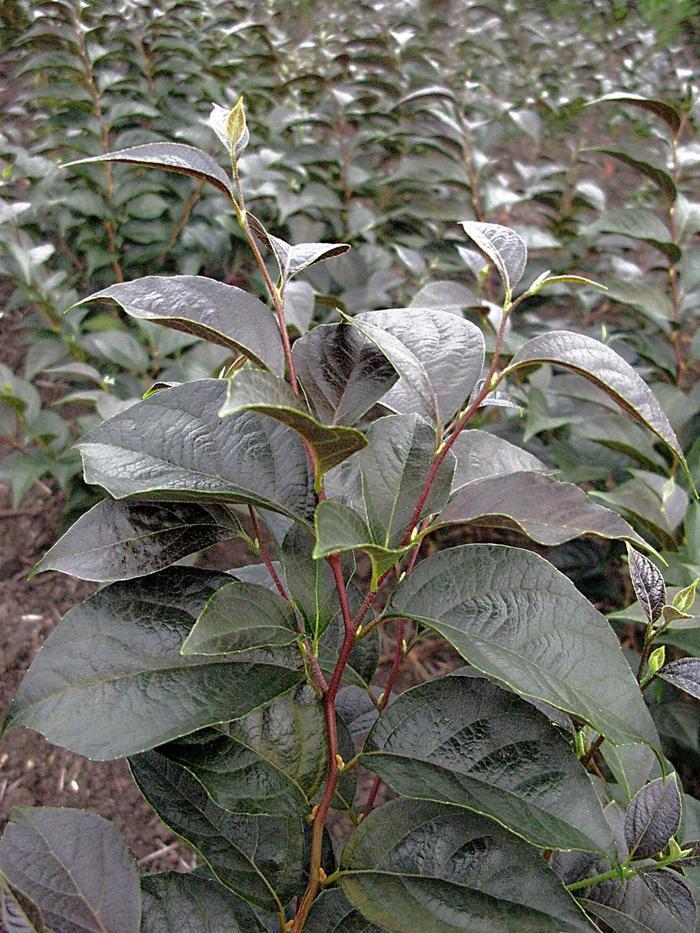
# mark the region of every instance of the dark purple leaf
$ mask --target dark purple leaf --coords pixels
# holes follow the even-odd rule
[[[662,668],[657,675],[695,698],[700,699],[700,658],[684,658],[670,663]]]
[[[679,827],[682,813],[680,796],[674,774],[665,778],[660,778],[648,784],[635,794],[628,807],[625,819],[625,838],[634,857],[638,859],[651,857],[664,849]]]
[[[628,545],[629,571],[634,590],[649,622],[653,623],[660,617],[666,601],[666,590],[664,581],[660,572],[649,559]]]
[[[114,151],[98,156],[67,162],[64,167],[101,162],[119,162],[136,164],[184,174],[207,181],[232,199],[233,193],[230,180],[221,168],[209,154],[195,147],[179,143],[157,142]]]
[[[114,284],[81,300],[73,307],[97,300],[114,300],[133,318],[164,325],[178,331],[193,335],[244,355],[279,375],[284,373],[285,359],[278,326],[270,310],[258,299],[240,288],[201,276],[180,275],[176,276],[149,276],[132,281]]]

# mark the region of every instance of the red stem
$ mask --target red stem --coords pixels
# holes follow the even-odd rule
[[[395,651],[389,676],[382,696],[377,708],[380,715],[387,706],[397,678],[404,655],[404,639],[405,619],[400,619],[397,626]],[[364,810],[365,817],[371,812],[381,783],[381,778],[377,775],[369,792]]]
[[[292,929],[298,933],[303,929],[307,916],[320,887],[320,875],[323,834],[326,819],[340,775],[335,707],[337,692],[354,643],[355,629],[348,602],[346,589],[339,558],[336,554],[330,561],[335,576],[345,628],[345,638],[329,685],[323,697],[324,715],[327,737],[328,774],[322,798],[314,814],[312,828],[311,852],[309,870],[309,882],[298,907]]]
[[[262,537],[262,532],[256,511],[253,506],[248,505],[249,513],[253,526],[259,550],[259,554],[273,581],[279,593],[285,600],[289,600],[289,596],[273,564]]]

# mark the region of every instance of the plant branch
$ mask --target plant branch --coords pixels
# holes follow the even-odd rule
[[[405,619],[399,619],[397,626],[395,651],[388,679],[383,693],[377,705],[377,709],[380,715],[386,708],[393,690],[404,655],[404,639]],[[380,786],[382,782],[381,777],[376,775],[366,801],[363,813],[365,817],[371,812]]]
[[[579,880],[565,886],[570,893],[587,888],[606,881],[615,879],[626,880],[637,875],[651,871],[655,871],[677,862],[682,862],[682,856],[670,855],[650,864],[648,859],[636,861],[629,861],[618,867],[592,877]]]
[[[323,697],[323,705],[327,739],[328,772],[322,798],[313,815],[308,885],[299,904],[292,929],[295,933],[299,933],[303,928],[310,909],[317,894],[321,883],[320,869],[325,822],[341,772],[339,763],[335,703],[337,694],[354,642],[356,627],[350,611],[339,555],[333,555],[329,560],[334,573],[345,629],[345,638],[329,686]]]
[[[287,329],[284,305],[278,289],[273,283],[248,220],[244,197],[237,165],[235,160],[232,156],[233,177],[240,203],[235,205],[238,209],[238,218],[263,279],[267,291],[275,309],[289,375],[291,387],[295,395],[299,395],[300,391],[291,349],[291,345]]]
[[[262,531],[255,508],[249,504],[248,509],[253,527],[259,554],[273,581],[277,590],[282,598],[288,601],[289,596],[273,564],[266,546],[263,541]]]

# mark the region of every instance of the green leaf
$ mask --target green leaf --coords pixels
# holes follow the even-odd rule
[[[99,162],[120,162],[146,166],[188,175],[206,181],[233,200],[233,191],[230,180],[213,158],[201,149],[180,143],[156,142],[114,151],[98,156],[76,160],[65,164],[64,168]]]
[[[280,552],[287,590],[292,601],[304,620],[305,629],[316,638],[320,637],[336,615],[340,612],[340,608],[335,578],[331,568],[326,560],[313,560],[314,537],[299,525],[293,525],[284,540]]]
[[[364,320],[360,314],[348,321],[383,354],[400,377],[399,381],[382,400],[382,404],[389,405],[396,410],[415,411],[432,423],[438,423],[438,400],[424,364],[403,341],[381,327],[378,318],[376,324],[372,319]],[[395,393],[391,401],[388,397],[389,393]]]
[[[527,248],[523,239],[513,229],[497,224],[466,221],[460,223],[467,234],[494,264],[502,280],[506,297],[506,304],[510,303],[513,291],[522,277],[527,261]]]
[[[522,471],[473,481],[459,488],[439,517],[438,524],[468,523],[474,525],[511,528],[522,532],[536,542],[549,546],[555,546],[583,535],[632,541],[645,548],[649,547],[627,522],[614,512],[601,506],[574,485],[558,481],[540,472]]]
[[[232,160],[237,161],[248,145],[250,136],[246,120],[243,98],[239,97],[236,105],[232,108],[222,107],[214,103],[207,123],[214,131],[229,153]]]
[[[96,814],[75,809],[42,807],[18,807],[13,810],[11,819],[0,842],[0,870],[11,884],[32,900],[41,911],[45,921],[51,929],[68,933],[80,931],[139,933],[141,917],[141,899],[136,865],[115,826]]]
[[[255,230],[267,244],[275,257],[279,270],[281,283],[283,287],[294,277],[314,264],[343,254],[350,250],[350,245],[346,243],[302,243],[291,245],[284,240],[267,233],[259,222],[253,226]]]
[[[435,454],[435,433],[432,427],[416,414],[387,416],[372,423],[367,435],[368,447],[356,458],[360,471],[362,491],[368,527],[372,542],[388,549],[397,548],[412,517],[419,497],[430,474]],[[455,465],[454,458],[449,451],[435,476],[420,517],[441,511],[448,499]]]
[[[591,891],[597,893],[598,889],[585,889],[582,893],[588,895],[580,900],[582,905],[593,918],[604,923],[606,928],[616,933],[655,933],[662,930],[666,933],[694,933],[696,908],[691,892],[680,874],[668,869],[660,869],[629,879],[624,886],[624,894],[616,890],[610,897],[609,886],[600,886],[599,900],[592,899]]]
[[[305,933],[387,933],[386,928],[377,926],[364,919],[361,913],[354,908],[345,898],[339,888],[332,888],[322,892],[316,899],[313,904],[304,928]]]
[[[646,784],[657,762],[655,754],[648,746],[636,745],[612,745],[607,740],[601,744],[601,753],[616,782],[621,794],[618,798],[627,803],[640,788]]]
[[[352,769],[341,773],[333,798],[331,806],[337,809],[352,812],[357,788],[358,778],[357,769]],[[341,716],[336,711],[336,726],[338,741],[338,752],[343,760],[347,763],[355,756],[356,749],[350,729]]]
[[[672,263],[678,263],[683,253],[674,242],[671,232],[661,220],[651,211],[641,208],[619,208],[605,211],[597,220],[583,229],[581,233],[590,238],[597,238],[600,233],[624,235],[637,240],[649,243],[669,258]]]
[[[264,706],[230,723],[198,732],[159,748],[159,752],[191,771],[218,806],[237,813],[264,814],[272,816],[306,815],[313,797],[321,785],[326,770],[326,737],[322,707],[314,691],[305,684],[276,698]]]
[[[186,656],[195,655],[217,655],[264,647],[281,647],[293,644],[297,636],[294,610],[289,602],[263,586],[239,581],[234,581],[218,589],[210,598],[199,615],[195,624],[182,646],[181,653]]]
[[[144,373],[149,369],[150,363],[149,355],[144,347],[132,334],[119,330],[105,330],[104,332],[91,334],[85,337],[83,341],[84,347],[90,354],[98,356],[120,368],[129,372]]]
[[[565,576],[533,552],[497,545],[467,545],[446,550],[424,560],[396,589],[387,612],[389,617],[411,618],[439,632],[474,667],[520,694],[537,698],[585,720],[614,743],[644,742],[658,747],[658,737],[636,683],[611,627]]]
[[[394,931],[478,930],[488,933],[516,930],[529,933],[559,933],[563,931],[590,931],[591,927],[576,903],[538,853],[490,820],[455,807],[425,801],[394,800],[373,811],[354,832],[342,855],[340,886],[345,897],[370,921]]]
[[[114,284],[77,302],[73,308],[98,300],[112,300],[118,303],[126,313],[138,320],[159,323],[175,330],[204,339],[250,358],[253,362],[278,374],[283,374],[285,366],[284,352],[277,323],[269,310],[259,299],[239,288],[201,276],[179,275],[175,276],[149,276],[131,281]]]
[[[606,286],[600,283],[586,277],[574,274],[551,275],[547,272],[541,276],[532,284],[528,290],[528,295],[532,295],[536,294],[544,288],[550,285],[567,284],[575,284],[583,286],[588,286],[606,290]]]
[[[286,286],[284,297],[284,307],[285,319],[289,327],[296,328],[301,335],[305,335],[311,325],[314,313],[315,297],[313,288],[307,282],[291,282]]]
[[[373,541],[371,533],[364,518],[352,509],[335,500],[324,500],[316,507],[315,518],[316,542],[313,554],[314,559],[318,560],[327,556],[348,551],[363,550],[370,559],[372,567],[371,589],[375,590],[382,575],[396,563],[398,559],[415,545],[415,541],[403,548],[388,548]]]
[[[173,933],[178,930],[205,933],[265,933],[265,928],[247,903],[214,881],[189,873],[166,872],[147,876],[142,879],[143,915],[141,933]]]
[[[491,817],[532,844],[557,849],[579,849],[611,855],[615,854],[610,830],[586,772],[561,734],[529,703],[481,678],[453,676],[419,686],[402,694],[384,712],[369,734],[360,762],[374,772],[402,796],[457,805]]]
[[[293,344],[293,357],[299,379],[319,419],[325,423],[355,424],[396,382],[399,374],[389,360],[373,342],[348,323],[318,326]]]
[[[421,409],[421,400],[434,396],[437,401],[439,419],[445,422],[460,408],[471,393],[482,373],[485,350],[484,340],[481,329],[461,316],[433,307],[411,307],[366,312],[356,315],[352,320],[362,328],[369,325],[395,337],[426,372],[430,388],[428,397],[419,383],[410,384],[406,371],[394,362],[403,378],[381,399],[383,404],[401,413],[417,412],[425,417],[426,413]],[[380,344],[392,361],[391,347]],[[430,413],[427,420],[434,420]]]
[[[184,657],[179,649],[211,594],[231,580],[224,574],[182,567],[168,569],[144,579],[111,584],[69,612],[47,640],[25,676],[11,706],[7,727],[24,726],[42,732],[49,740],[93,759],[108,759],[136,753],[217,722],[242,716],[303,680],[298,651],[262,652],[214,657]]]
[[[159,571],[189,555],[240,534],[240,526],[235,516],[223,506],[186,503],[144,503],[107,499],[100,502],[83,515],[50,549],[32,570],[32,575],[49,570],[56,570],[87,580],[106,582],[129,579]]]
[[[614,158],[635,169],[653,181],[664,195],[671,203],[675,201],[677,196],[676,186],[671,176],[664,170],[646,161],[641,160],[626,152],[620,150],[603,147],[593,147],[581,150],[585,152],[597,152]]]
[[[86,482],[102,485],[116,499],[134,496],[150,500],[243,502],[257,504],[299,520],[305,520],[309,485],[307,459],[303,446],[296,435],[268,419],[246,411],[221,423],[218,413],[225,399],[226,381],[207,379],[164,389],[115,416],[86,435],[78,445],[83,459]]]
[[[612,92],[589,102],[586,106],[590,106],[601,103],[616,102],[627,104],[633,107],[643,109],[653,113],[664,121],[676,135],[681,127],[681,117],[676,107],[664,101],[626,92]]]
[[[626,281],[614,279],[606,279],[609,297],[618,302],[630,305],[640,310],[650,319],[656,323],[662,325],[673,318],[673,306],[669,297],[662,289],[641,281]]]
[[[336,425],[325,425],[316,420],[308,411],[302,398],[295,396],[288,383],[273,374],[253,371],[241,371],[228,381],[227,397],[219,413],[221,417],[243,411],[254,411],[274,419],[291,428],[309,443],[315,454],[321,475],[366,446],[366,440],[363,434],[355,428]]]
[[[527,451],[512,444],[499,436],[478,429],[463,430],[450,448],[456,459],[456,467],[453,485],[455,491],[468,483],[489,477],[515,473],[523,471],[532,472],[547,472],[549,468],[536,457]]]
[[[201,784],[184,768],[156,752],[149,752],[128,759],[133,777],[144,796],[166,825],[199,853],[223,885],[252,904],[277,912],[299,889],[302,882],[302,865],[304,854],[303,824],[301,819],[231,813],[213,802]]]
[[[627,362],[612,349],[588,336],[565,331],[553,331],[534,338],[526,342],[515,355],[503,375],[509,375],[518,370],[534,365],[546,363],[571,370],[592,382],[608,395],[625,411],[650,430],[671,449],[687,473],[687,466],[682,449],[668,420],[658,401],[644,381]]]

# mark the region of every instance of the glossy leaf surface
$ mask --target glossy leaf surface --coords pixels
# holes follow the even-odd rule
[[[582,535],[592,535],[605,538],[632,540],[644,547],[644,542],[626,521],[614,512],[598,504],[573,484],[560,482],[540,472],[522,471],[473,481],[459,488],[441,514],[438,523],[445,524],[466,522],[470,524],[511,528],[521,531],[540,544],[555,546]]]
[[[413,515],[416,505],[430,473],[435,453],[435,433],[431,426],[416,414],[383,417],[372,424],[367,435],[368,446],[357,458],[360,474],[367,524],[374,543],[387,548],[394,548],[398,546]],[[448,500],[455,464],[454,457],[448,452],[435,477],[420,517],[439,511]]]
[[[620,150],[603,147],[595,147],[592,151],[607,155],[618,160],[642,173],[653,181],[670,202],[676,201],[677,193],[676,186],[671,176],[664,170],[644,160],[639,159],[628,153]]]
[[[451,448],[456,460],[456,466],[453,487],[455,491],[467,483],[489,477],[520,472],[547,472],[548,469],[544,463],[527,451],[498,436],[479,429],[463,430]]]
[[[667,664],[658,672],[657,676],[670,683],[697,699],[700,699],[700,658],[683,658]]]
[[[681,259],[682,252],[673,239],[672,233],[653,211],[642,208],[616,208],[605,211],[596,221],[582,231],[589,237],[594,237],[602,233],[627,236],[653,246],[675,264]]]
[[[349,551],[360,550],[365,552],[370,559],[372,566],[372,589],[376,588],[379,578],[406,552],[407,548],[389,548],[373,541],[372,534],[364,518],[351,508],[333,500],[323,500],[317,507],[315,514],[316,542],[314,550],[314,559],[320,559],[329,555]]]
[[[437,401],[438,413],[441,421],[446,422],[467,399],[482,373],[485,349],[483,336],[479,328],[462,317],[436,308],[411,307],[407,308],[364,312],[355,316],[354,321],[362,327],[368,325],[386,332],[399,341],[420,364],[427,376],[431,391]],[[382,399],[383,403],[401,413],[417,412],[425,416],[425,412],[419,407],[421,398],[425,398],[425,392],[417,383],[411,384],[405,372],[401,372],[402,378]]]
[[[524,272],[527,259],[527,248],[522,238],[511,228],[496,224],[465,221],[460,224],[467,234],[494,264],[502,280],[508,301]]]
[[[678,132],[681,124],[681,119],[678,110],[671,104],[665,101],[626,92],[611,92],[590,102],[588,106],[601,103],[619,103],[651,112],[662,119],[670,128],[674,134]]]
[[[351,248],[348,243],[299,243],[292,245],[280,238],[263,231],[264,238],[274,255],[279,269],[281,282],[285,284],[295,276],[316,263],[341,255]],[[262,225],[258,224],[256,229],[261,229]]]
[[[171,568],[137,582],[129,581],[112,584],[69,612],[48,639],[21,684],[11,707],[9,725],[36,729],[55,743],[95,759],[107,759],[137,753],[210,724],[243,715],[289,689],[303,678],[297,649],[222,656],[182,656],[180,649],[208,598],[231,578],[225,574],[189,568]]]
[[[0,928],[10,933],[44,933],[45,927],[40,910],[33,902],[15,888],[12,888],[3,875],[0,873]]]
[[[160,276],[149,276],[129,282],[116,283],[81,300],[76,306],[98,300],[112,300],[118,303],[126,313],[139,320],[162,324],[175,330],[201,338],[249,357],[254,362],[278,374],[284,374],[284,353],[277,324],[271,312],[260,300],[238,287],[201,276],[179,275],[170,277]]]
[[[374,343],[348,323],[330,325],[320,325],[294,343],[293,356],[298,375],[311,404],[320,420],[328,424],[355,424],[398,380],[398,373],[389,360]]]
[[[386,933],[386,929],[375,925],[363,917],[361,913],[349,903],[338,888],[333,888],[322,892],[314,902],[305,926],[305,933]]]
[[[219,588],[210,598],[199,615],[181,650],[182,655],[217,655],[264,647],[281,647],[293,644],[297,636],[294,612],[289,602],[263,586],[240,581],[235,581]]]
[[[403,340],[381,326],[381,319],[373,317],[379,312],[364,315],[357,315],[350,320],[351,324],[381,352],[386,356],[391,366],[400,376],[399,382],[381,399],[384,404],[399,412],[416,412],[432,423],[437,423],[439,416],[438,399],[424,363]],[[390,400],[389,393],[393,393]],[[401,329],[406,332],[405,326]]]
[[[628,547],[629,571],[635,594],[643,608],[648,621],[653,624],[660,617],[666,601],[666,589],[663,577],[657,567],[646,557],[638,552],[633,547]]]
[[[644,425],[668,445],[681,462],[685,464],[682,450],[667,417],[656,398],[641,377],[612,349],[588,336],[565,331],[555,331],[536,337],[524,344],[514,357],[506,372],[510,373],[534,364],[545,363],[569,369],[591,381],[611,397],[623,409]]]
[[[340,611],[340,607],[334,575],[327,560],[313,560],[314,537],[299,525],[294,525],[284,539],[280,553],[287,589],[291,599],[304,620],[305,628],[316,637],[320,636]]]
[[[305,684],[254,711],[227,724],[201,731],[161,747],[159,751],[194,774],[217,804],[234,812],[287,817],[292,814],[307,815],[310,801],[318,789],[325,772],[326,758],[326,740],[322,708],[314,691]]]
[[[179,930],[195,930],[202,933],[265,933],[265,929],[248,904],[228,890],[215,882],[189,873],[166,872],[147,876],[142,879],[143,915],[141,933],[175,933]]]
[[[149,500],[247,502],[261,505],[298,519],[306,514],[309,481],[306,454],[300,440],[281,425],[256,414],[245,412],[221,421],[219,411],[225,399],[226,382],[212,379],[188,383],[160,391],[99,426],[84,437],[78,445],[83,458],[86,482],[102,485],[115,499],[136,495]]]
[[[442,931],[478,929],[487,933],[499,933],[508,928],[530,933],[590,930],[590,926],[575,902],[537,852],[488,819],[454,807],[423,801],[395,800],[374,811],[356,829],[342,854],[340,888],[351,903],[369,920],[396,933],[413,933],[416,929]]]
[[[694,933],[696,910],[692,895],[680,874],[670,869],[657,869],[632,877],[622,883],[616,878],[586,887],[578,891],[580,902],[593,919],[600,920],[615,933],[656,933],[661,930],[671,933]],[[611,862],[582,853],[570,852],[554,852],[551,863],[566,885],[587,878],[592,878],[611,869]],[[622,864],[629,854],[624,831],[625,815],[615,803],[606,805],[605,814],[616,837],[618,861]]]
[[[32,573],[56,570],[87,580],[106,582],[129,579],[159,571],[189,555],[236,536],[240,528],[234,516],[224,506],[187,503],[148,503],[105,499],[84,514],[59,540],[38,563]]]
[[[470,664],[516,691],[539,699],[584,719],[613,742],[628,743],[632,740],[658,745],[658,738],[635,680],[610,626],[567,578],[546,561],[532,552],[498,545],[469,545],[445,550],[421,562],[397,588],[389,606],[390,616],[414,618],[444,636]]]
[[[65,167],[100,162],[117,162],[130,163],[188,175],[208,182],[231,198],[233,193],[230,180],[213,158],[201,149],[181,143],[158,142],[136,146],[107,153],[103,155],[78,160],[68,163]]]
[[[148,752],[129,759],[129,765],[133,776],[143,795],[170,829],[196,849],[222,884],[254,905],[276,912],[281,904],[295,893],[302,881],[302,865],[304,843],[301,819],[260,816],[231,813],[213,802],[201,784],[184,768],[156,752]]]
[[[309,413],[303,400],[296,396],[286,382],[270,373],[243,371],[229,381],[226,399],[220,411],[222,417],[244,411],[256,412],[276,420],[289,427],[307,441],[313,450],[321,473],[326,472],[366,446],[365,436],[355,428],[337,425],[323,425]]]
[[[666,847],[670,839],[677,832],[681,819],[681,800],[675,775],[671,775],[665,778],[660,778],[646,785],[637,792],[630,803],[626,814],[624,827],[626,843],[635,858],[646,858],[654,856]]]
[[[481,678],[453,676],[415,687],[393,701],[370,732],[362,757],[362,764],[379,775],[402,796],[454,804],[490,817],[537,846],[612,852],[612,836],[587,775],[565,740],[531,704]]]

